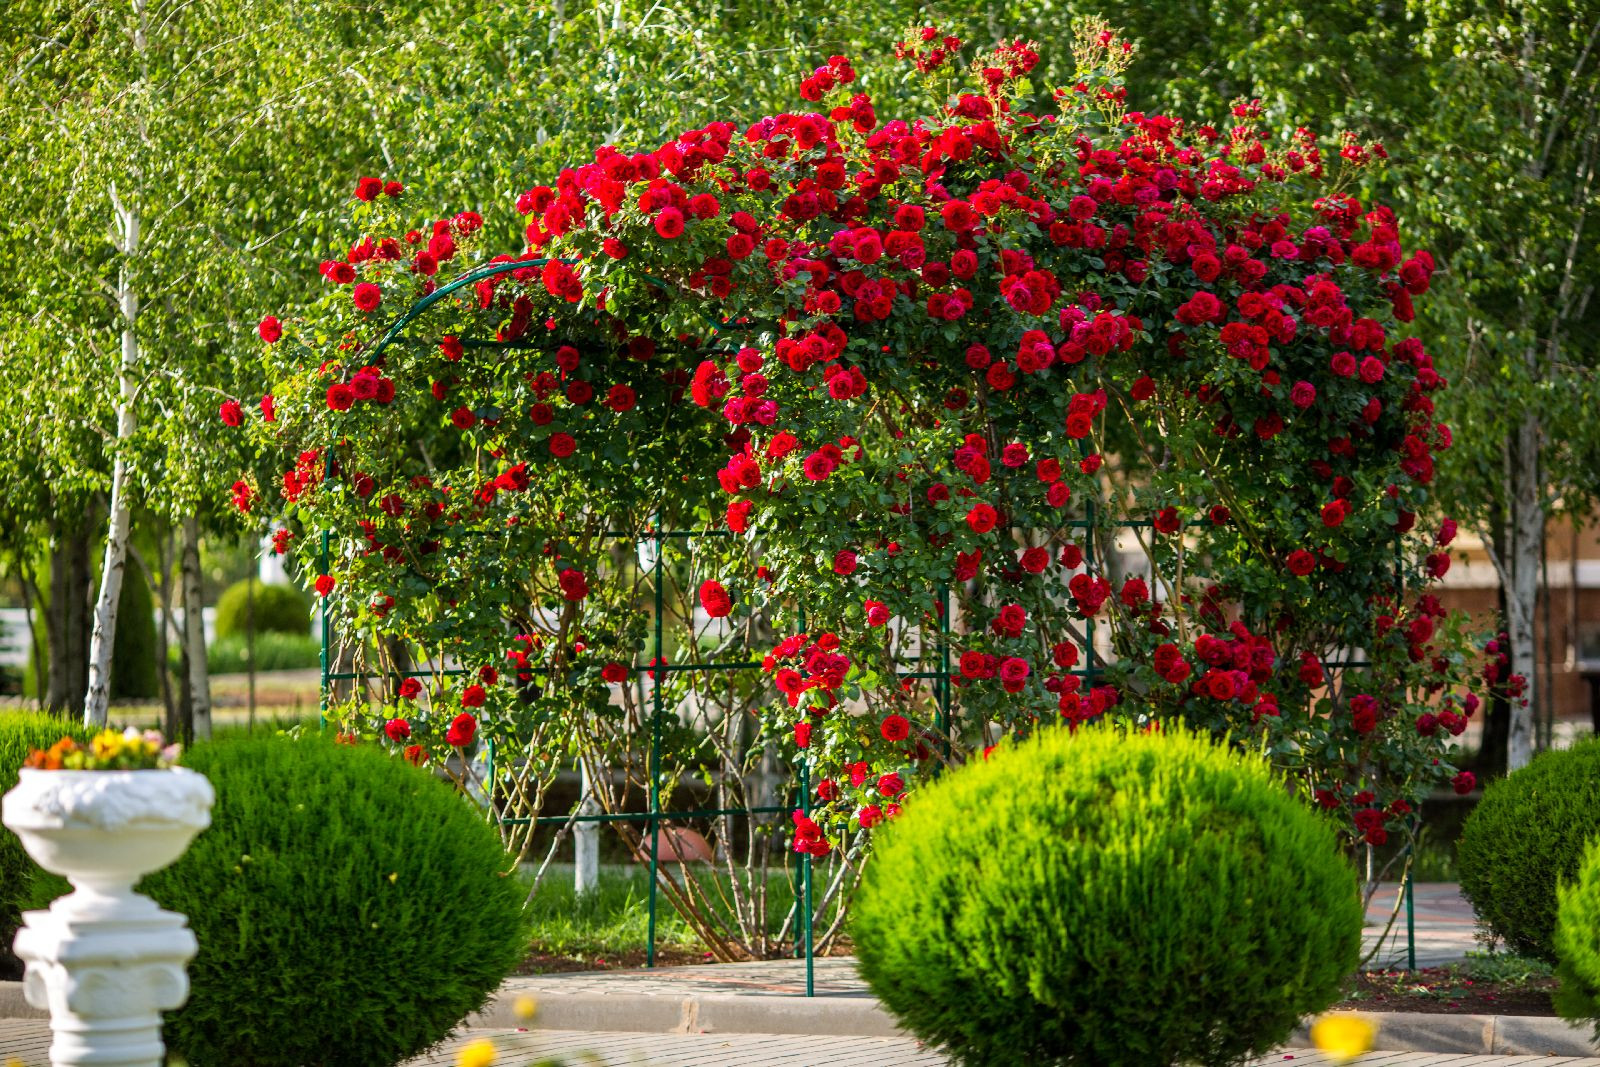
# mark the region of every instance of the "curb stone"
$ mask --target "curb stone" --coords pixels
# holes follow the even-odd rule
[[[528,1025],[514,1011],[519,996],[533,994],[537,1002],[536,1029],[598,1032],[832,1035],[878,1038],[907,1036],[876,1001],[867,996],[825,996],[812,998],[790,995],[552,992],[548,988],[528,989],[513,978],[466,1025],[479,1027],[514,1028]],[[1362,1012],[1377,1023],[1376,1051],[1504,1055],[1597,1056],[1600,1052],[1588,1026],[1573,1026],[1555,1017]],[[20,982],[0,982],[0,1019],[47,1019],[48,1014],[25,1003]],[[1303,1025],[1287,1040],[1290,1046],[1310,1047],[1308,1026]]]

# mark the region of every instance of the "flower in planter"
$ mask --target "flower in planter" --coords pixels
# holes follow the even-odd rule
[[[24,764],[29,768],[45,770],[147,770],[168,768],[178,764],[182,746],[176,743],[167,745],[159,731],[150,730],[141,732],[132,726],[121,732],[108,729],[97,735],[85,746],[68,737],[63,738],[45,750],[33,749]]]

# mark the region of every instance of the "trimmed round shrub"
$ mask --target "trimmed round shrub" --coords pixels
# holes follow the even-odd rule
[[[1552,750],[1537,756],[1529,765],[1488,786],[1465,824],[1456,847],[1462,892],[1471,903],[1481,926],[1518,954],[1556,963],[1557,885],[1575,879],[1589,842],[1600,832],[1600,739],[1589,739],[1564,750]]]
[[[269,584],[247,579],[233,584],[220,597],[216,605],[215,634],[218,639],[245,635],[247,627],[247,611],[253,610],[256,633],[273,632],[304,636],[310,634],[310,601],[300,590],[288,584]],[[253,609],[250,603],[250,588],[253,583]]]
[[[1554,943],[1558,960],[1557,973],[1559,985],[1553,1000],[1558,1013],[1572,1023],[1591,1022],[1596,1024],[1595,1036],[1600,1041],[1600,843],[1589,847],[1581,864],[1576,879],[1559,887],[1557,922]]]
[[[141,888],[163,906],[186,914],[201,946],[189,970],[193,990],[185,1007],[167,1017],[167,1046],[196,1067],[391,1067],[440,1042],[465,1015],[477,1009],[526,952],[528,931],[522,914],[522,893],[495,829],[447,784],[374,746],[339,746],[321,739],[268,738],[222,740],[193,748],[184,763],[209,777],[218,793],[212,824],[176,864],[145,879]]]
[[[967,1065],[1038,1064],[1149,1067],[1179,1063],[1226,1064],[1281,1044],[1303,1016],[1332,1004],[1358,961],[1362,913],[1354,870],[1338,851],[1334,828],[1294,798],[1264,763],[1183,734],[1129,735],[1107,729],[1051,730],[946,777],[914,799],[886,830],[866,871],[854,908],[853,933],[862,975],[906,1029]]]
[[[43,873],[32,861],[15,835],[0,825],[0,977],[9,978],[20,976],[21,966],[11,953],[12,940],[20,921],[20,912],[31,902],[33,881]],[[16,785],[19,771],[30,751],[37,748],[46,748],[65,735],[84,741],[91,732],[79,722],[35,712],[0,712],[0,795]]]

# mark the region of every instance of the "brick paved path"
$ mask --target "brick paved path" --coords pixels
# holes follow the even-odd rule
[[[938,1067],[945,1067],[945,1059],[908,1039],[746,1034],[724,1035],[492,1030],[463,1031],[433,1054],[411,1061],[405,1067],[453,1067],[457,1050],[471,1039],[491,1038],[501,1051],[496,1067],[526,1067],[544,1056],[569,1056],[572,1067]],[[1392,1052],[1377,1052],[1360,1059],[1356,1067],[1558,1067],[1600,1067],[1600,1058],[1576,1058],[1556,1056],[1495,1056]],[[47,1067],[48,1024],[42,1020],[0,1020],[0,1064],[13,1057],[25,1067]],[[1254,1067],[1331,1067],[1336,1062],[1314,1051],[1287,1048],[1255,1062]]]
[[[1482,948],[1475,939],[1475,922],[1472,910],[1455,883],[1419,883],[1413,889],[1417,967],[1434,967],[1460,960],[1470,951]],[[1405,915],[1402,908],[1386,937],[1383,930],[1398,897],[1399,885],[1385,885],[1380,888],[1367,912],[1363,949],[1370,949],[1381,940],[1380,950],[1369,962],[1368,969],[1405,966],[1407,955]]]

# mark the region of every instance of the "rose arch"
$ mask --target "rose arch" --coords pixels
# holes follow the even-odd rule
[[[277,468],[234,487],[240,506],[282,502],[280,550],[297,552],[340,625],[346,655],[374,684],[328,705],[331,722],[486,789],[514,847],[526,854],[549,786],[561,767],[583,764],[602,812],[618,816],[678,790],[713,814],[756,807],[763,817],[713,841],[733,877],[717,885],[662,869],[663,888],[723,956],[768,954],[795,930],[754,919],[772,843],[829,863],[828,900],[843,900],[872,835],[924,778],[1034,729],[1201,727],[1262,752],[1365,846],[1408,832],[1423,793],[1456,774],[1444,747],[1472,713],[1470,646],[1426,585],[1446,570],[1454,524],[1430,513],[1434,453],[1451,443],[1433,403],[1444,382],[1406,325],[1434,267],[1388,209],[1347,193],[1348,176],[1382,151],[1347,138],[1328,159],[1308,132],[1274,138],[1248,102],[1217,127],[1127,110],[1119,84],[1131,47],[1098,24],[1079,37],[1080,80],[1055,94],[1060,114],[1026,114],[1017,99],[1037,56],[1020,41],[978,57],[971,86],[922,118],[885,120],[838,56],[801,84],[806,109],[745,123],[714,121],[642,154],[610,148],[518,198],[526,246],[491,257],[471,211],[416,228],[408,199],[374,179],[356,190],[349,251],[321,265],[326,291],[311,315],[264,325],[274,383],[252,427]],[[955,64],[962,44],[927,30],[898,51],[924,74]],[[485,775],[463,757],[488,741],[496,761]],[[639,855],[651,846],[620,816],[614,823]]]

